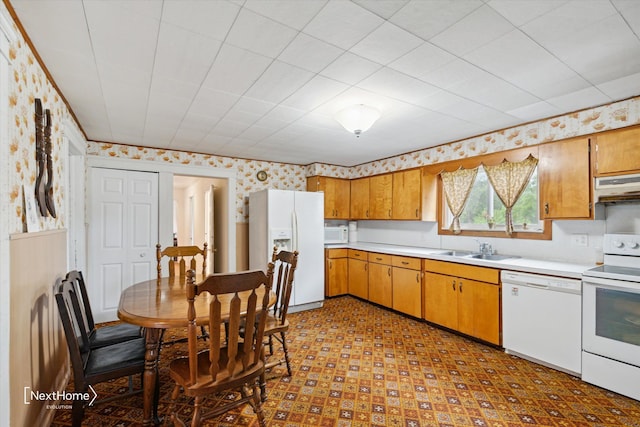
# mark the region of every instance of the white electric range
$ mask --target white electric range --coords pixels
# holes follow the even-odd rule
[[[636,399],[640,399],[640,234],[605,234],[603,244],[604,264],[586,271],[582,274],[583,290],[582,380]]]

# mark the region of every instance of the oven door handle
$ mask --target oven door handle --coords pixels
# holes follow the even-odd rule
[[[616,280],[603,279],[595,280],[589,280],[583,279],[583,286],[587,285],[598,288],[612,290],[636,293],[640,293],[640,289],[636,286],[628,285],[630,286],[618,285],[622,281]]]

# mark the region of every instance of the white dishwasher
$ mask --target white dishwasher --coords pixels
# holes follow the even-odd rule
[[[508,271],[501,271],[502,285],[503,345],[506,352],[571,374],[581,376],[581,280]]]

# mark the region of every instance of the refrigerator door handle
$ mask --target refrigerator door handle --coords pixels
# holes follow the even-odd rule
[[[292,227],[293,231],[292,242],[292,251],[298,251],[298,227],[297,214],[295,210],[293,210],[292,213]]]

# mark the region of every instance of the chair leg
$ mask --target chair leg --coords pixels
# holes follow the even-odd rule
[[[259,388],[258,383],[254,383],[253,388],[253,393],[252,400],[253,398],[252,406],[257,417],[260,427],[267,427],[264,417],[262,406],[262,399],[260,393],[259,395],[261,384]]]
[[[73,401],[72,408],[72,427],[81,427],[84,414],[84,402],[77,399]]]
[[[176,406],[176,402],[179,395],[180,389],[180,385],[176,384],[171,394],[171,401],[168,409],[168,413],[170,421],[174,426],[180,426],[180,425],[184,426],[184,423],[178,418],[177,414],[174,410]]]
[[[209,334],[207,332],[205,328],[205,326],[201,326],[201,339],[202,337],[205,342],[209,337]]]
[[[287,366],[288,376],[292,376],[292,371],[290,362],[290,358],[288,352],[288,348],[287,348],[285,332],[280,332],[282,346],[284,353],[286,365]]]
[[[201,417],[202,413],[201,412],[202,410],[201,405],[202,401],[202,397],[198,396],[199,397],[195,397],[194,404],[194,409],[191,427],[199,427],[201,423]]]
[[[273,350],[273,336],[271,335],[268,336],[268,341],[270,353],[270,355],[273,355],[274,351]]]
[[[262,402],[265,402],[267,399],[266,378],[266,371],[263,371],[259,378],[260,384],[260,398]]]

